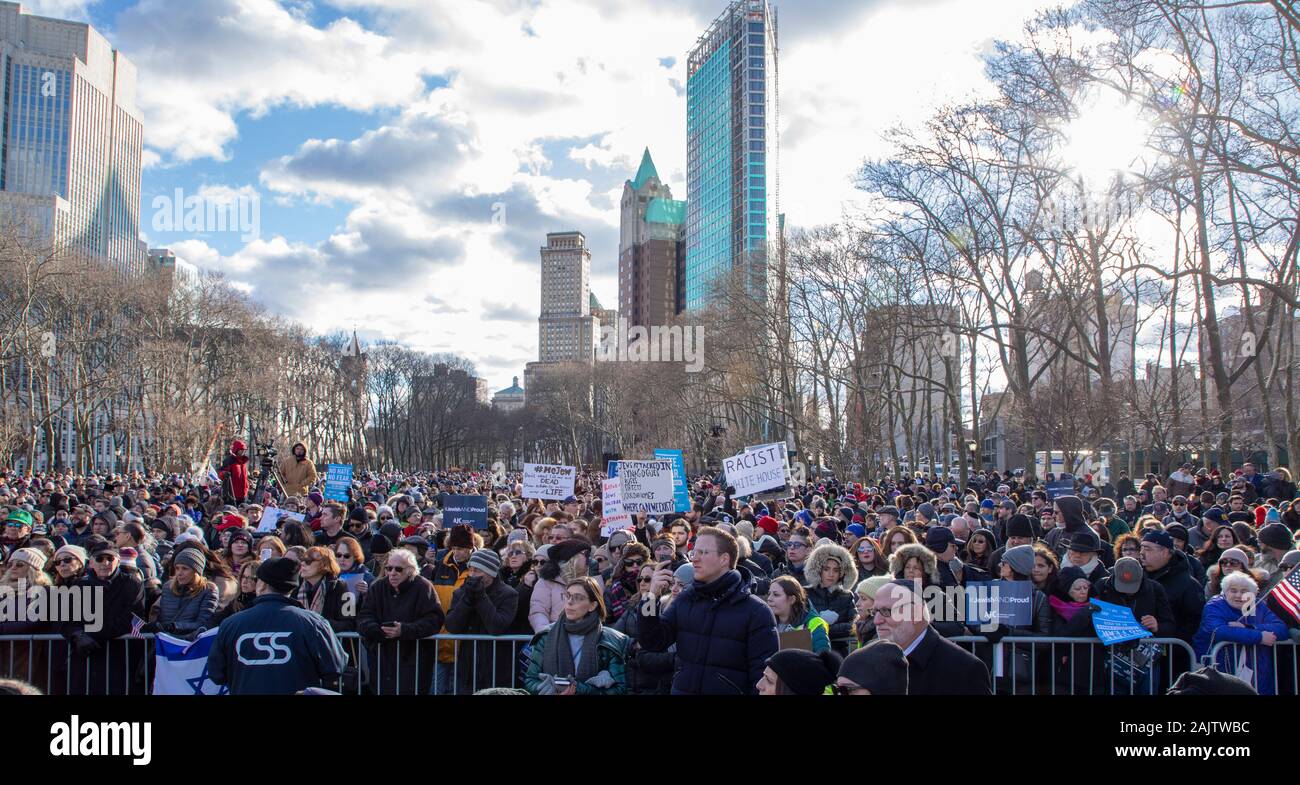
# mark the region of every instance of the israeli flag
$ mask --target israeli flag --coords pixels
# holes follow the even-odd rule
[[[217,685],[210,680],[208,673],[208,657],[219,628],[214,628],[204,632],[192,642],[164,633],[158,633],[155,638],[156,660],[153,695],[207,695],[228,694],[228,687]]]

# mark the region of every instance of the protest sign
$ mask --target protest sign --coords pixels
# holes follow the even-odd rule
[[[602,481],[602,536],[608,537],[614,531],[633,528],[632,516],[625,511],[622,498],[622,483],[621,478],[615,477]]]
[[[1058,480],[1044,484],[1044,488],[1049,501],[1057,498],[1061,496],[1071,495],[1075,495],[1074,480]]]
[[[443,515],[443,524],[446,529],[458,524],[467,523],[475,529],[485,529],[487,525],[487,512],[488,498],[483,495],[448,495],[444,504]]]
[[[787,459],[784,443],[773,443],[723,460],[723,467],[727,485],[735,488],[735,496],[743,497],[786,485],[787,472]]]
[[[687,487],[683,453],[683,450],[672,450],[656,449],[654,455],[655,459],[668,460],[672,462],[673,470],[674,494],[674,512],[685,513],[691,511],[691,501]]]
[[[1140,624],[1131,609],[1124,606],[1093,599],[1089,601],[1100,608],[1099,612],[1093,614],[1092,619],[1095,632],[1103,644],[1107,646],[1152,636],[1152,633]]]
[[[998,581],[970,582],[965,585],[966,601],[966,621],[969,626],[994,625],[1006,627],[1023,627],[1033,624],[1032,603],[1034,587],[1031,581]]]
[[[331,464],[327,465],[326,479],[324,495],[325,498],[344,502],[348,502],[353,476],[353,466],[349,464]]]
[[[576,476],[576,468],[571,466],[525,463],[522,496],[526,498],[532,498],[548,500],[561,500],[574,495]]]
[[[256,531],[263,533],[274,532],[279,526],[281,520],[292,520],[301,523],[305,521],[305,516],[301,513],[297,513],[274,507],[268,507],[264,511]]]
[[[609,475],[621,479],[623,511],[630,513],[644,512],[650,515],[661,515],[674,513],[674,487],[672,461],[662,460],[623,461],[611,462]]]

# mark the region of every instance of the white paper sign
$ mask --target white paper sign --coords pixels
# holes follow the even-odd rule
[[[525,463],[522,496],[526,498],[532,498],[548,500],[561,500],[575,494],[576,468],[571,466]]]
[[[268,507],[264,511],[256,531],[261,532],[273,532],[277,528],[278,522],[281,518],[295,521],[301,523],[305,521],[305,516],[301,513],[297,513],[274,507]]]
[[[723,460],[723,467],[727,485],[735,488],[735,496],[741,497],[784,486],[786,484],[788,460],[784,444],[774,443],[750,449],[740,454]]]
[[[602,536],[609,537],[612,532],[624,529],[629,529],[634,527],[631,514],[625,511],[622,498],[622,485],[621,478],[615,477],[602,481]]]
[[[674,486],[672,461],[666,460],[619,461],[617,475],[621,483],[623,510],[630,513],[644,512],[651,515],[664,515],[674,513]]]

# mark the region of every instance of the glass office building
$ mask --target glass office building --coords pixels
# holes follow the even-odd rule
[[[751,295],[762,298],[769,295],[770,252],[777,247],[779,137],[778,132],[778,42],[776,14],[765,0],[734,0],[700,38],[688,58],[686,255],[683,286],[685,309],[705,308],[713,297],[723,292],[738,268]]]
[[[18,219],[43,231],[42,241],[60,249],[102,259],[127,272],[141,272],[148,263],[147,246],[139,239],[143,142],[142,118],[135,101],[136,71],[133,65],[90,25],[24,13],[17,3],[0,2],[0,219]]]

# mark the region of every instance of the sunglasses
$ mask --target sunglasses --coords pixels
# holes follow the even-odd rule
[[[576,603],[587,601],[591,601],[591,598],[585,594],[565,594],[566,601]]]
[[[352,559],[352,554],[349,552],[336,552],[336,558],[341,559]]]
[[[64,557],[55,560],[54,563],[56,566],[60,566],[74,563],[78,561],[75,557]]]
[[[631,559],[626,559],[622,562],[624,567],[639,567],[645,564],[645,560],[638,558]]]
[[[645,576],[640,578],[639,579],[639,583],[646,584],[652,582],[652,576]]]
[[[95,561],[98,563],[110,563],[115,561],[119,558],[117,556],[110,554],[103,554],[95,557]]]
[[[390,573],[400,573],[404,572],[407,568],[400,566],[393,566],[385,566],[384,571]]]

